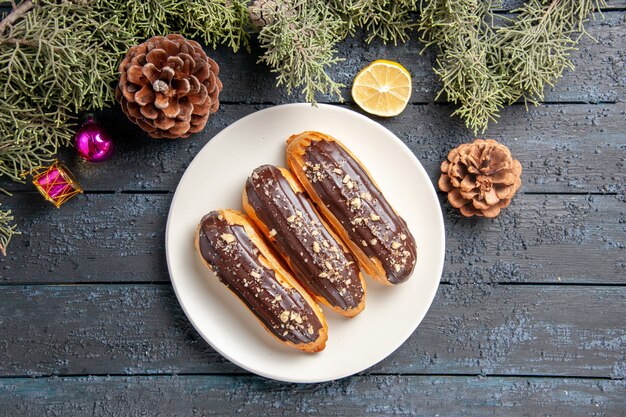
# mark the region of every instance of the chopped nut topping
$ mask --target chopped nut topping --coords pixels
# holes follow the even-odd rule
[[[319,244],[318,242],[314,242],[313,244],[313,248],[314,252],[319,253],[321,249]]]
[[[396,241],[392,242],[391,246],[392,250],[393,248],[394,250],[399,248],[400,246],[401,248],[401,243],[400,243]]]
[[[350,202],[350,204],[351,206],[357,209],[360,209],[361,207],[361,199],[357,197]]]
[[[338,168],[334,168],[333,171],[335,173],[340,175],[344,172],[342,170]]]
[[[312,236],[316,236],[320,233],[316,230],[315,230],[312,232]]]
[[[296,210],[296,215],[299,217],[303,217],[303,213],[299,210]]]
[[[282,296],[281,295],[277,295],[274,297],[274,301],[276,302],[280,302],[282,300]]]
[[[364,240],[362,240],[362,246],[363,246],[367,247],[368,245],[366,241]]]
[[[233,234],[226,233],[221,235],[221,238],[228,244],[235,242],[236,238]]]
[[[321,278],[327,278],[328,276],[328,274],[324,272],[320,273],[318,276]]]
[[[375,213],[371,213],[370,216],[371,220],[374,221],[378,221],[380,220],[380,216],[376,215]]]
[[[289,320],[290,312],[286,310],[284,310],[280,315],[280,320],[284,323],[288,321]]]
[[[219,214],[218,217],[219,220],[222,221],[224,220],[224,218],[222,214]]]
[[[350,177],[347,173],[343,178],[342,182],[345,184],[346,184],[350,181]]]
[[[287,221],[291,223],[295,221],[295,217],[297,216],[294,215],[292,215],[288,217],[287,220]]]
[[[274,229],[272,229],[271,231],[270,229],[269,235],[270,237],[274,237],[277,233],[278,232]]]
[[[352,220],[352,224],[359,224],[363,222],[363,218],[359,217],[357,217]]]
[[[397,264],[394,266],[395,271],[398,272],[401,270],[401,266]]]
[[[378,239],[372,239],[370,242],[370,243],[372,246],[376,245],[378,241],[376,240]]]
[[[372,197],[370,193],[368,192],[363,192],[362,194],[361,192],[361,197],[367,201],[371,201],[372,199]]]
[[[324,247],[327,248],[331,247],[330,246],[327,240],[323,240],[323,242],[322,242]]]
[[[259,176],[257,172],[253,172],[252,177],[252,178],[256,180],[257,178],[258,180]]]
[[[348,181],[347,184],[346,183],[348,189],[352,189],[354,186],[354,182],[352,181]]]
[[[400,235],[401,240],[406,240],[407,238],[406,234],[402,233]]]
[[[334,269],[331,263],[327,261],[325,263],[326,268],[331,271]]]
[[[303,320],[302,319],[299,313],[295,312],[292,311],[290,316],[291,320],[295,321],[296,323],[301,324]]]
[[[262,277],[261,276],[258,272],[254,271],[253,271],[249,274],[253,277],[258,279]]]
[[[287,332],[289,331],[285,330],[282,335],[285,336],[289,333]]]
[[[312,335],[314,332],[314,330],[312,326],[310,324],[307,329],[307,332]]]
[[[404,252],[403,250],[403,256],[408,257],[411,255],[409,251],[405,250]]]
[[[332,246],[330,249],[330,251],[336,253],[338,252],[338,248],[336,246]]]

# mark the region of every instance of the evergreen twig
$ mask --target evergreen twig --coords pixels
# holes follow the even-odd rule
[[[6,249],[10,241],[13,236],[20,233],[16,229],[16,227],[13,223],[13,218],[12,214],[10,210],[4,211],[0,210],[0,254],[6,257]]]
[[[459,105],[453,114],[460,116],[475,133],[484,132],[490,122],[495,122],[502,107],[520,99],[536,104],[543,99],[543,92],[546,85],[552,86],[565,69],[574,69],[569,57],[580,37],[577,33],[585,34],[583,24],[593,12],[605,4],[604,0],[529,0],[520,8],[514,11],[515,17],[511,19],[504,18],[504,24],[496,24],[497,18],[492,14],[490,2],[481,0],[422,0],[419,26],[422,42],[428,47],[435,47],[438,53],[435,70],[442,83],[442,87],[437,97],[444,94],[448,100]]]
[[[344,23],[324,3],[313,0],[302,0],[291,4],[287,7],[278,7],[269,9],[265,12],[270,23],[263,27],[258,34],[258,39],[265,52],[258,61],[265,62],[277,76],[277,85],[284,85],[289,93],[294,89],[300,89],[308,102],[315,103],[316,93],[328,94],[342,100],[340,89],[343,85],[334,81],[325,70],[330,66],[344,59],[335,56],[336,52],[335,45],[342,38],[338,35]]]
[[[354,35],[359,27],[367,30],[366,42],[369,43],[376,39],[380,39],[383,43],[392,42],[395,46],[400,42],[406,42],[409,38],[409,32],[416,27],[412,14],[418,10],[417,0],[330,0],[329,3],[332,9],[342,17],[347,34]]]

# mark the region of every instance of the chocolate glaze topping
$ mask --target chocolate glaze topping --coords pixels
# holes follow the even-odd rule
[[[359,275],[359,269],[355,259],[351,253],[343,251],[342,247],[323,225],[312,205],[303,193],[294,191],[280,169],[271,165],[264,165],[254,170],[252,174],[247,180],[245,187],[248,201],[253,208],[257,216],[270,230],[270,238],[283,257],[290,262],[297,278],[307,290],[327,300],[331,305],[345,310],[357,307],[363,298],[364,290]]]
[[[203,217],[198,238],[201,255],[209,263],[221,282],[229,288],[257,317],[279,339],[289,341],[295,344],[304,344],[313,342],[318,338],[322,324],[308,303],[296,289],[283,287],[277,280],[274,271],[262,265],[259,260],[260,253],[242,226],[229,224],[218,211],[213,211]]]
[[[416,258],[416,244],[404,220],[396,214],[381,192],[375,185],[361,165],[336,141],[321,140],[311,142],[303,156],[304,162],[303,171],[324,204],[339,221],[353,242],[358,245],[368,257],[378,259],[386,272],[388,281],[395,284],[405,281],[411,274],[415,266]]]

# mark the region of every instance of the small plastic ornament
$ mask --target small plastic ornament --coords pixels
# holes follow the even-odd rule
[[[45,199],[53,204],[58,208],[65,202],[77,194],[82,193],[80,185],[75,178],[67,168],[56,159],[50,167],[43,167],[36,169],[32,172],[33,178],[33,183],[39,192],[43,195]]]
[[[113,141],[104,129],[101,124],[96,121],[92,116],[88,116],[87,121],[80,127],[75,136],[75,146],[80,156],[87,161],[92,162],[100,162],[108,160],[111,156],[113,152]]]

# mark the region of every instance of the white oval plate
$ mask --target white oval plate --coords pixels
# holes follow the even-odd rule
[[[442,271],[445,251],[443,218],[436,193],[423,167],[410,150],[391,132],[377,123],[353,111],[330,105],[289,104],[265,109],[240,119],[216,135],[197,155],[187,169],[178,186],[171,205],[166,232],[166,250],[169,272],[177,297],[187,316],[199,333],[213,348],[231,361],[251,372],[273,379],[290,382],[319,382],[337,379],[363,371],[390,355],[412,334],[425,315],[435,295]],[[289,136],[307,130],[316,130],[329,134],[346,144],[370,171],[391,204],[406,221],[417,242],[418,260],[414,275],[405,283],[394,287],[386,287],[366,277],[367,297],[364,312],[352,319],[346,319],[324,308],[329,328],[329,336],[325,350],[316,354],[307,354],[285,346],[267,334],[250,312],[217,279],[202,263],[194,248],[194,233],[202,215],[219,208],[241,208],[241,198],[244,182],[254,168],[267,163],[285,166],[285,141]]]

